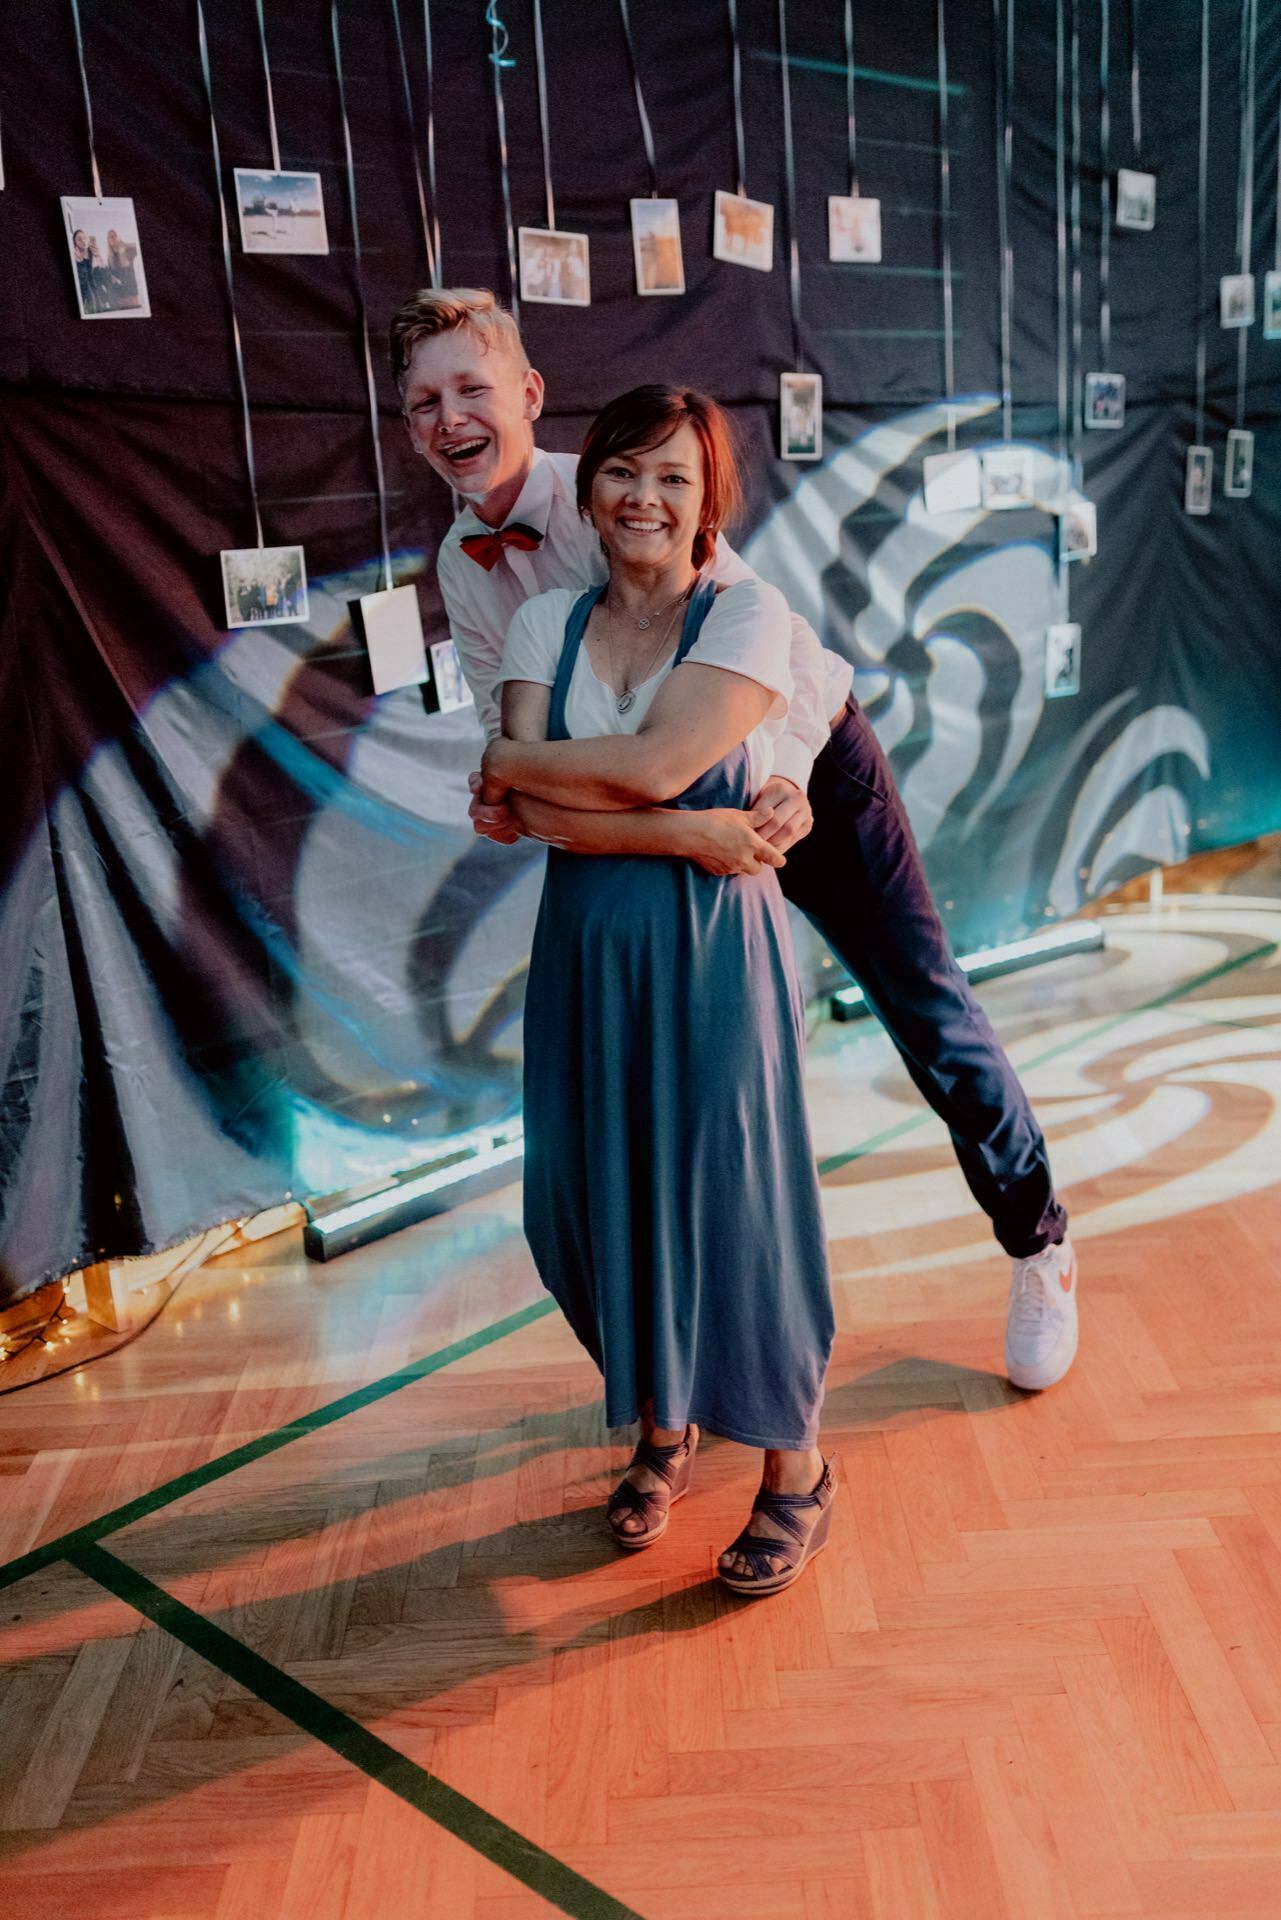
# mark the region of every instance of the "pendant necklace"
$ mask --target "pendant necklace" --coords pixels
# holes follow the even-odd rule
[[[636,682],[636,687],[624,688],[620,694],[616,690],[617,675],[613,647],[613,611],[607,596],[605,604],[606,620],[606,640],[611,682],[615,683],[615,704],[618,715],[626,715],[635,704],[637,688],[648,680],[669,639],[677,610],[683,601],[687,600],[692,589],[692,584],[670,603],[670,611],[657,648],[652,655],[644,672]],[[638,630],[647,630],[663,610],[659,609],[654,613],[633,621]]]

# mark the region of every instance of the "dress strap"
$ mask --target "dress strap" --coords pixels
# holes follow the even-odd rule
[[[606,591],[606,582],[578,596],[569,614],[550,701],[547,737],[549,741],[562,741],[569,738],[565,722],[565,712],[569,689],[581,644],[591,612]]]
[[[683,622],[680,641],[673,660],[673,667],[681,663],[697,640],[704,621],[716,601],[716,587],[711,579],[702,579],[697,583],[689,601]]]

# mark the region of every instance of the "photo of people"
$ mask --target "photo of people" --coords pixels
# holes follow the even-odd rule
[[[1263,338],[1270,340],[1281,338],[1281,270],[1272,269],[1265,276],[1263,308]]]
[[[828,196],[829,233],[829,259],[834,262],[855,263],[879,263],[882,257],[880,199],[858,196]]]
[[[637,289],[641,295],[676,295],[685,293],[685,284],[678,203],[675,199],[647,198],[631,200],[630,204]]]
[[[1192,515],[1207,515],[1211,511],[1214,457],[1212,448],[1194,445],[1188,448],[1185,471],[1185,511]]]
[[[1225,328],[1248,327],[1253,325],[1255,314],[1254,279],[1252,274],[1238,274],[1221,277],[1220,282],[1220,312],[1221,326]]]
[[[774,209],[772,205],[732,193],[717,191],[714,202],[713,256],[720,260],[769,273],[773,265],[773,233]]]
[[[1139,231],[1151,231],[1155,224],[1156,178],[1152,173],[1121,168],[1116,175],[1116,200],[1115,223],[1117,227]]]
[[[1063,557],[1068,560],[1091,559],[1098,551],[1097,514],[1095,503],[1080,496],[1074,496],[1069,501],[1059,520],[1060,548]]]
[[[329,250],[320,175],[312,172],[276,172],[234,168],[234,176],[242,246],[246,253],[327,255]]]
[[[518,231],[521,298],[534,303],[586,306],[590,304],[589,244],[587,235],[553,230],[521,227]]]
[[[1125,376],[1108,372],[1090,372],[1085,375],[1084,390],[1084,424],[1087,429],[1118,429],[1123,425],[1125,406]]]
[[[309,616],[307,581],[304,552],[301,546],[223,550],[221,558],[226,624],[230,630],[260,624],[286,624],[306,621]]]
[[[810,461],[822,458],[822,381],[820,375],[785,373],[780,376],[780,458],[789,461]]]
[[[1080,689],[1080,663],[1081,629],[1078,623],[1064,623],[1050,626],[1046,634],[1044,690],[1047,700],[1078,694]]]
[[[926,512],[931,515],[943,513],[979,510],[982,502],[982,479],[978,454],[965,449],[925,456],[923,463],[923,489]]]
[[[132,198],[107,199],[63,197],[61,201],[81,319],[150,317],[150,308]]]
[[[464,677],[455,642],[447,640],[435,644],[429,649],[438,710],[442,712],[454,711],[474,704],[473,697]]]
[[[1028,447],[1002,445],[985,449],[982,454],[983,504],[989,511],[1008,510],[1035,504],[1032,454]]]
[[[1254,435],[1252,431],[1241,429],[1230,429],[1227,438],[1224,490],[1226,495],[1236,498],[1249,497],[1252,489],[1252,478]]]

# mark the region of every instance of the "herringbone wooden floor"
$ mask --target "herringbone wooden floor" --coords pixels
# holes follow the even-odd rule
[[[984,995],[1034,1096],[1071,1209],[1082,1266],[1082,1354],[1058,1390],[1030,1399],[1000,1377],[1007,1268],[965,1193],[945,1139],[871,1029],[822,1029],[811,1072],[841,1321],[825,1421],[843,1476],[830,1550],[791,1594],[751,1606],[716,1588],[713,1557],[745,1519],[757,1463],[744,1449],[710,1439],[665,1543],[637,1558],[619,1557],[602,1534],[601,1505],[631,1443],[601,1430],[595,1374],[542,1298],[518,1232],[515,1189],[324,1268],[307,1268],[288,1239],[197,1276],[142,1341],[81,1374],[0,1399],[0,1561],[53,1545],[0,1578],[0,1907],[18,1920],[361,1920],[396,1912],[438,1920],[515,1920],[556,1911],[679,1920],[1059,1920],[1098,1915],[1277,1920],[1281,1895],[1281,997],[1277,910],[1223,901],[1111,922],[1109,954],[993,986]],[[402,1381],[386,1376],[456,1346]],[[118,1509],[161,1486],[164,1503]]]

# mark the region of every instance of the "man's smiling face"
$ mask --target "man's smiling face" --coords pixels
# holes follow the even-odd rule
[[[486,344],[465,325],[417,342],[402,379],[403,411],[414,447],[450,486],[475,502],[523,480],[532,454],[532,428],[543,407],[543,378],[503,346]]]

